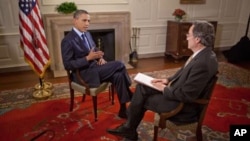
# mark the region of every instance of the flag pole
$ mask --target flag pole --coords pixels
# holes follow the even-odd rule
[[[48,82],[46,82],[45,83],[44,78],[39,78],[39,83],[35,85],[35,89],[38,89],[36,90],[41,89],[51,89],[53,87],[52,83]]]
[[[39,83],[41,88],[43,88],[43,83],[41,78],[39,78],[39,82],[41,83]]]

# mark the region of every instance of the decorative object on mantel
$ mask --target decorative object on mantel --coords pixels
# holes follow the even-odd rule
[[[64,2],[62,3],[58,6],[56,7],[56,11],[60,13],[67,14],[72,13],[77,10],[77,7],[75,3],[73,2]]]
[[[183,16],[186,15],[186,12],[183,10],[179,8],[177,10],[176,8],[172,15],[176,17],[174,18],[178,21],[179,21],[183,20]]]
[[[130,63],[133,67],[137,67],[136,66],[138,62],[138,58],[137,47],[137,41],[139,38],[140,30],[141,29],[137,27],[133,27],[132,30],[132,35],[130,43],[130,48],[131,54],[130,52],[129,59]]]

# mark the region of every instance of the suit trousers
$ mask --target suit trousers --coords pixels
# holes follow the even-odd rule
[[[131,81],[126,69],[125,65],[122,62],[118,61],[110,61],[105,64],[101,65],[97,65],[96,63],[92,63],[90,67],[89,65],[89,68],[80,70],[80,73],[82,77],[90,86],[91,87],[95,87],[99,86],[102,82],[110,82],[114,85],[117,92],[118,98],[120,103],[122,104],[130,101],[132,96],[132,92],[130,90]]]
[[[169,111],[175,108],[176,108],[179,103],[179,102],[172,100],[167,99],[163,96],[162,92],[151,88],[141,84],[137,84],[135,92],[133,96],[130,104],[128,108],[128,119],[125,124],[125,126],[130,128],[132,129],[136,129],[143,118],[146,111],[146,110],[150,110],[158,113],[165,112]]]

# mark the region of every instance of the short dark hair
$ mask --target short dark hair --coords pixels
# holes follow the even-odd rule
[[[200,38],[200,43],[205,46],[208,47],[212,47],[214,46],[215,36],[214,26],[210,23],[206,21],[196,21],[192,24],[194,25],[193,32],[193,36],[196,37]]]
[[[81,14],[90,14],[85,10],[76,10],[73,15],[73,18],[77,19]]]

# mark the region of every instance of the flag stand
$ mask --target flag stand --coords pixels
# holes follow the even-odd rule
[[[44,79],[43,78],[39,78],[39,82],[41,83],[35,85],[35,91],[33,92],[33,96],[34,98],[39,100],[41,99],[45,99],[49,98],[52,94],[52,90],[51,90],[53,86],[52,87],[52,83],[48,82],[44,82]]]
[[[43,24],[39,7],[37,0],[19,0],[19,17],[20,23],[19,21],[20,41],[20,45],[21,47],[24,52],[24,56],[25,60],[40,77],[39,78],[40,83],[36,85],[35,86],[35,90],[33,93],[33,97],[37,99],[46,99],[52,95],[52,84],[48,82],[44,82],[43,76],[45,72],[45,71],[50,64],[50,60],[49,51],[47,44],[45,33],[43,28]]]

